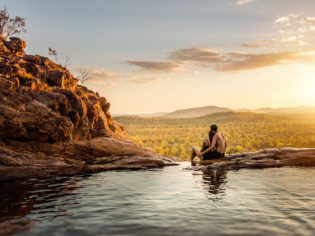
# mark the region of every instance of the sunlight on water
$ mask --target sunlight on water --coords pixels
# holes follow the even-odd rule
[[[1,210],[0,219],[0,232],[5,234],[32,235],[106,235],[110,234],[123,235],[196,235],[245,234],[265,235],[269,234],[286,235],[315,235],[315,168],[288,168],[256,170],[194,172],[185,168],[189,163],[183,163],[179,166],[153,170],[137,171],[116,171],[104,172],[88,176],[60,177],[53,180],[38,180],[34,179],[18,183],[0,183]]]

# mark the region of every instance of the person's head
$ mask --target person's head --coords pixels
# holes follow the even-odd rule
[[[209,136],[210,143],[212,143],[212,139],[214,135],[217,131],[217,129],[218,129],[216,124],[212,124],[210,127]]]
[[[214,134],[217,132],[218,128],[216,124],[212,124],[210,127],[210,131],[213,135]]]

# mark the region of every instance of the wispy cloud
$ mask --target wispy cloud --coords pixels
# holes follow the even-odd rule
[[[290,26],[292,22],[296,20],[299,16],[295,14],[288,14],[290,15],[283,16],[276,19],[275,22],[277,24],[284,24],[286,26]]]
[[[227,72],[238,71],[251,70],[260,68],[273,66],[280,65],[288,63],[296,62],[297,61],[309,63],[314,62],[315,56],[315,50],[310,50],[306,51],[293,51],[273,53],[255,54],[243,54],[241,59],[234,56],[231,56],[228,63],[222,65],[218,65],[215,69],[218,71]]]
[[[286,46],[289,47],[296,46],[298,47],[308,45],[309,43],[305,41],[300,39],[299,37],[291,35],[291,36],[282,37],[277,39],[273,38],[274,39],[264,39],[253,42],[242,44],[242,47],[247,48],[266,48],[264,49],[273,48],[282,47]]]
[[[74,69],[78,75],[79,76],[80,71],[84,71],[90,74],[88,75],[95,80],[99,80],[106,81],[116,79],[125,78],[128,76],[124,74],[114,73],[109,71],[104,68],[100,68],[82,67],[78,67]]]
[[[250,3],[256,1],[254,0],[237,0],[236,3],[238,5],[242,5]]]
[[[227,59],[225,55],[220,52],[219,52],[214,48],[203,48],[193,47],[189,47],[187,48],[179,49],[179,50],[171,52],[169,52],[169,59],[178,63],[182,63],[195,64],[205,66],[210,65],[208,64],[221,63],[227,61]]]
[[[264,53],[252,54],[241,52],[221,52],[210,50],[207,48],[183,48],[185,49],[180,49],[172,53],[169,58],[178,62],[192,64],[196,66],[207,67],[216,71],[226,72],[239,71],[250,70],[283,64],[293,62],[291,61],[303,60],[303,62],[307,62],[312,59],[314,59],[314,54],[315,50],[279,52],[280,53]],[[308,54],[304,53],[308,52]]]
[[[170,73],[178,71],[180,69],[180,65],[176,63],[172,62],[164,61],[153,61],[135,60],[127,60],[127,63],[131,64],[129,65],[134,65],[138,67],[142,70],[145,71],[163,73]]]
[[[141,77],[137,76],[133,78],[130,81],[133,83],[140,84],[144,84],[160,80],[165,79],[170,79],[170,77],[162,78],[164,77]]]
[[[273,38],[269,39],[264,39],[252,42],[246,43],[242,45],[245,48],[277,48],[300,47],[309,46],[311,41],[314,36],[315,28],[315,17],[307,16],[309,17],[302,17],[296,14],[290,14],[283,16],[279,17],[274,21],[274,25],[277,30],[276,34]]]
[[[301,20],[307,23],[315,23],[315,17],[306,17]]]
[[[276,19],[274,23],[278,28],[280,33],[285,34],[305,34],[315,32],[315,17],[313,16],[302,17],[298,15],[294,14],[288,14],[290,15],[283,16]]]
[[[262,39],[260,40],[259,40],[255,42],[253,42],[242,44],[243,47],[248,48],[272,48],[277,46],[278,44],[276,39]]]
[[[91,77],[92,78],[85,83],[87,83],[104,87],[108,88],[112,88],[117,87],[121,84],[129,83],[134,84],[144,84],[156,81],[158,80],[169,79],[169,77],[160,76],[158,77],[151,77],[147,75],[141,74],[127,74],[110,72],[104,68],[79,67],[78,67],[74,69],[78,77],[79,75],[80,77],[80,71],[84,71],[89,73],[89,77]]]

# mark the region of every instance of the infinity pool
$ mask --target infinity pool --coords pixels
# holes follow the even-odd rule
[[[190,163],[184,162],[177,166],[167,167],[160,169],[137,171],[114,171],[104,172],[87,176],[59,177],[55,179],[43,180],[34,179],[26,181],[13,183],[0,183],[0,235],[136,235],[291,235],[315,235],[315,168],[282,168],[255,170],[244,170],[225,172],[215,172],[211,171],[199,172],[185,169]]]

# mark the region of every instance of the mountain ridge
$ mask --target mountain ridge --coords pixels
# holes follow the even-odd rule
[[[117,114],[111,115],[116,117],[123,116],[147,117],[172,118],[188,118],[204,116],[205,115],[217,113],[229,111],[240,112],[251,112],[259,114],[283,114],[288,115],[311,114],[315,113],[315,107],[309,106],[288,107],[276,108],[269,107],[265,107],[254,109],[235,109],[223,107],[215,106],[204,106],[200,107],[195,107],[183,109],[178,109],[172,112],[159,112],[153,113],[131,114]]]

